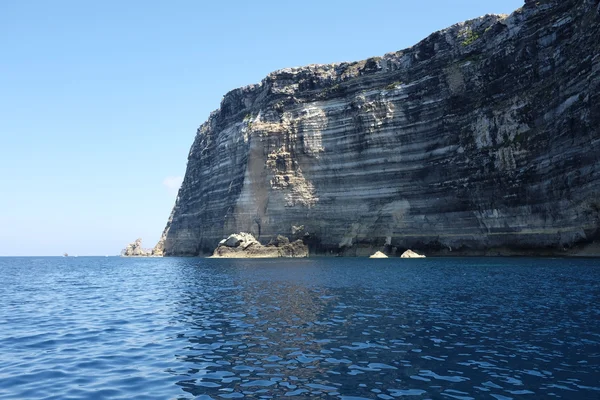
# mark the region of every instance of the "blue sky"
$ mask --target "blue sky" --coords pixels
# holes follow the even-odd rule
[[[81,255],[115,255],[128,243],[142,236],[146,247],[152,247],[159,237],[173,205],[180,177],[185,173],[187,154],[198,126],[217,108],[223,95],[231,89],[260,81],[268,72],[289,66],[359,60],[408,47],[435,31],[461,21],[489,13],[509,13],[522,5],[523,0],[432,0],[425,2],[390,0],[352,1],[329,0],[293,2],[273,1],[201,1],[193,0],[151,1],[8,0],[0,2],[0,245],[0,255],[59,255],[65,252]]]

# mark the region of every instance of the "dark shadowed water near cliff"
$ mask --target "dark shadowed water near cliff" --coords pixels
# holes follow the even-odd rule
[[[285,260],[138,259],[80,258],[0,258],[0,399],[202,399],[269,398],[394,399],[535,399],[539,398],[600,399],[600,260],[522,259],[435,259],[416,260],[318,259]]]

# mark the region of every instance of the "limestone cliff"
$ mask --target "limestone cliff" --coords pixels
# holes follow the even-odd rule
[[[271,73],[260,83],[228,92],[220,106],[199,129],[189,154],[187,171],[174,208],[158,247],[166,255],[211,254],[222,238],[236,232],[250,232],[264,244],[280,235],[303,238],[317,254],[369,255],[379,248],[398,255],[408,248],[417,248],[429,255],[441,252],[482,252],[494,249],[510,252],[561,252],[565,248],[591,243],[598,237],[600,206],[600,8],[598,0],[531,0],[511,15],[487,15],[435,33],[411,48],[358,62],[290,68]]]

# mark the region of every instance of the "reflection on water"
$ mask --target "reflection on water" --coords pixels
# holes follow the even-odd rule
[[[0,398],[64,398],[67,392],[74,398],[176,398],[180,399],[291,398],[378,399],[411,398],[486,399],[559,398],[567,399],[600,398],[600,267],[595,260],[503,259],[358,260],[354,259],[262,260],[144,259],[80,259],[76,260],[38,259],[0,259],[0,273],[9,280],[0,292],[7,305],[0,310],[0,322],[11,329],[0,331]]]

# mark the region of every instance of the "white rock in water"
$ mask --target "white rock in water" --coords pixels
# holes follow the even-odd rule
[[[427,256],[419,254],[409,249],[410,250],[406,250],[401,256],[401,258],[424,258]]]
[[[369,258],[387,258],[389,257],[380,251],[377,251],[377,252],[370,256]]]

